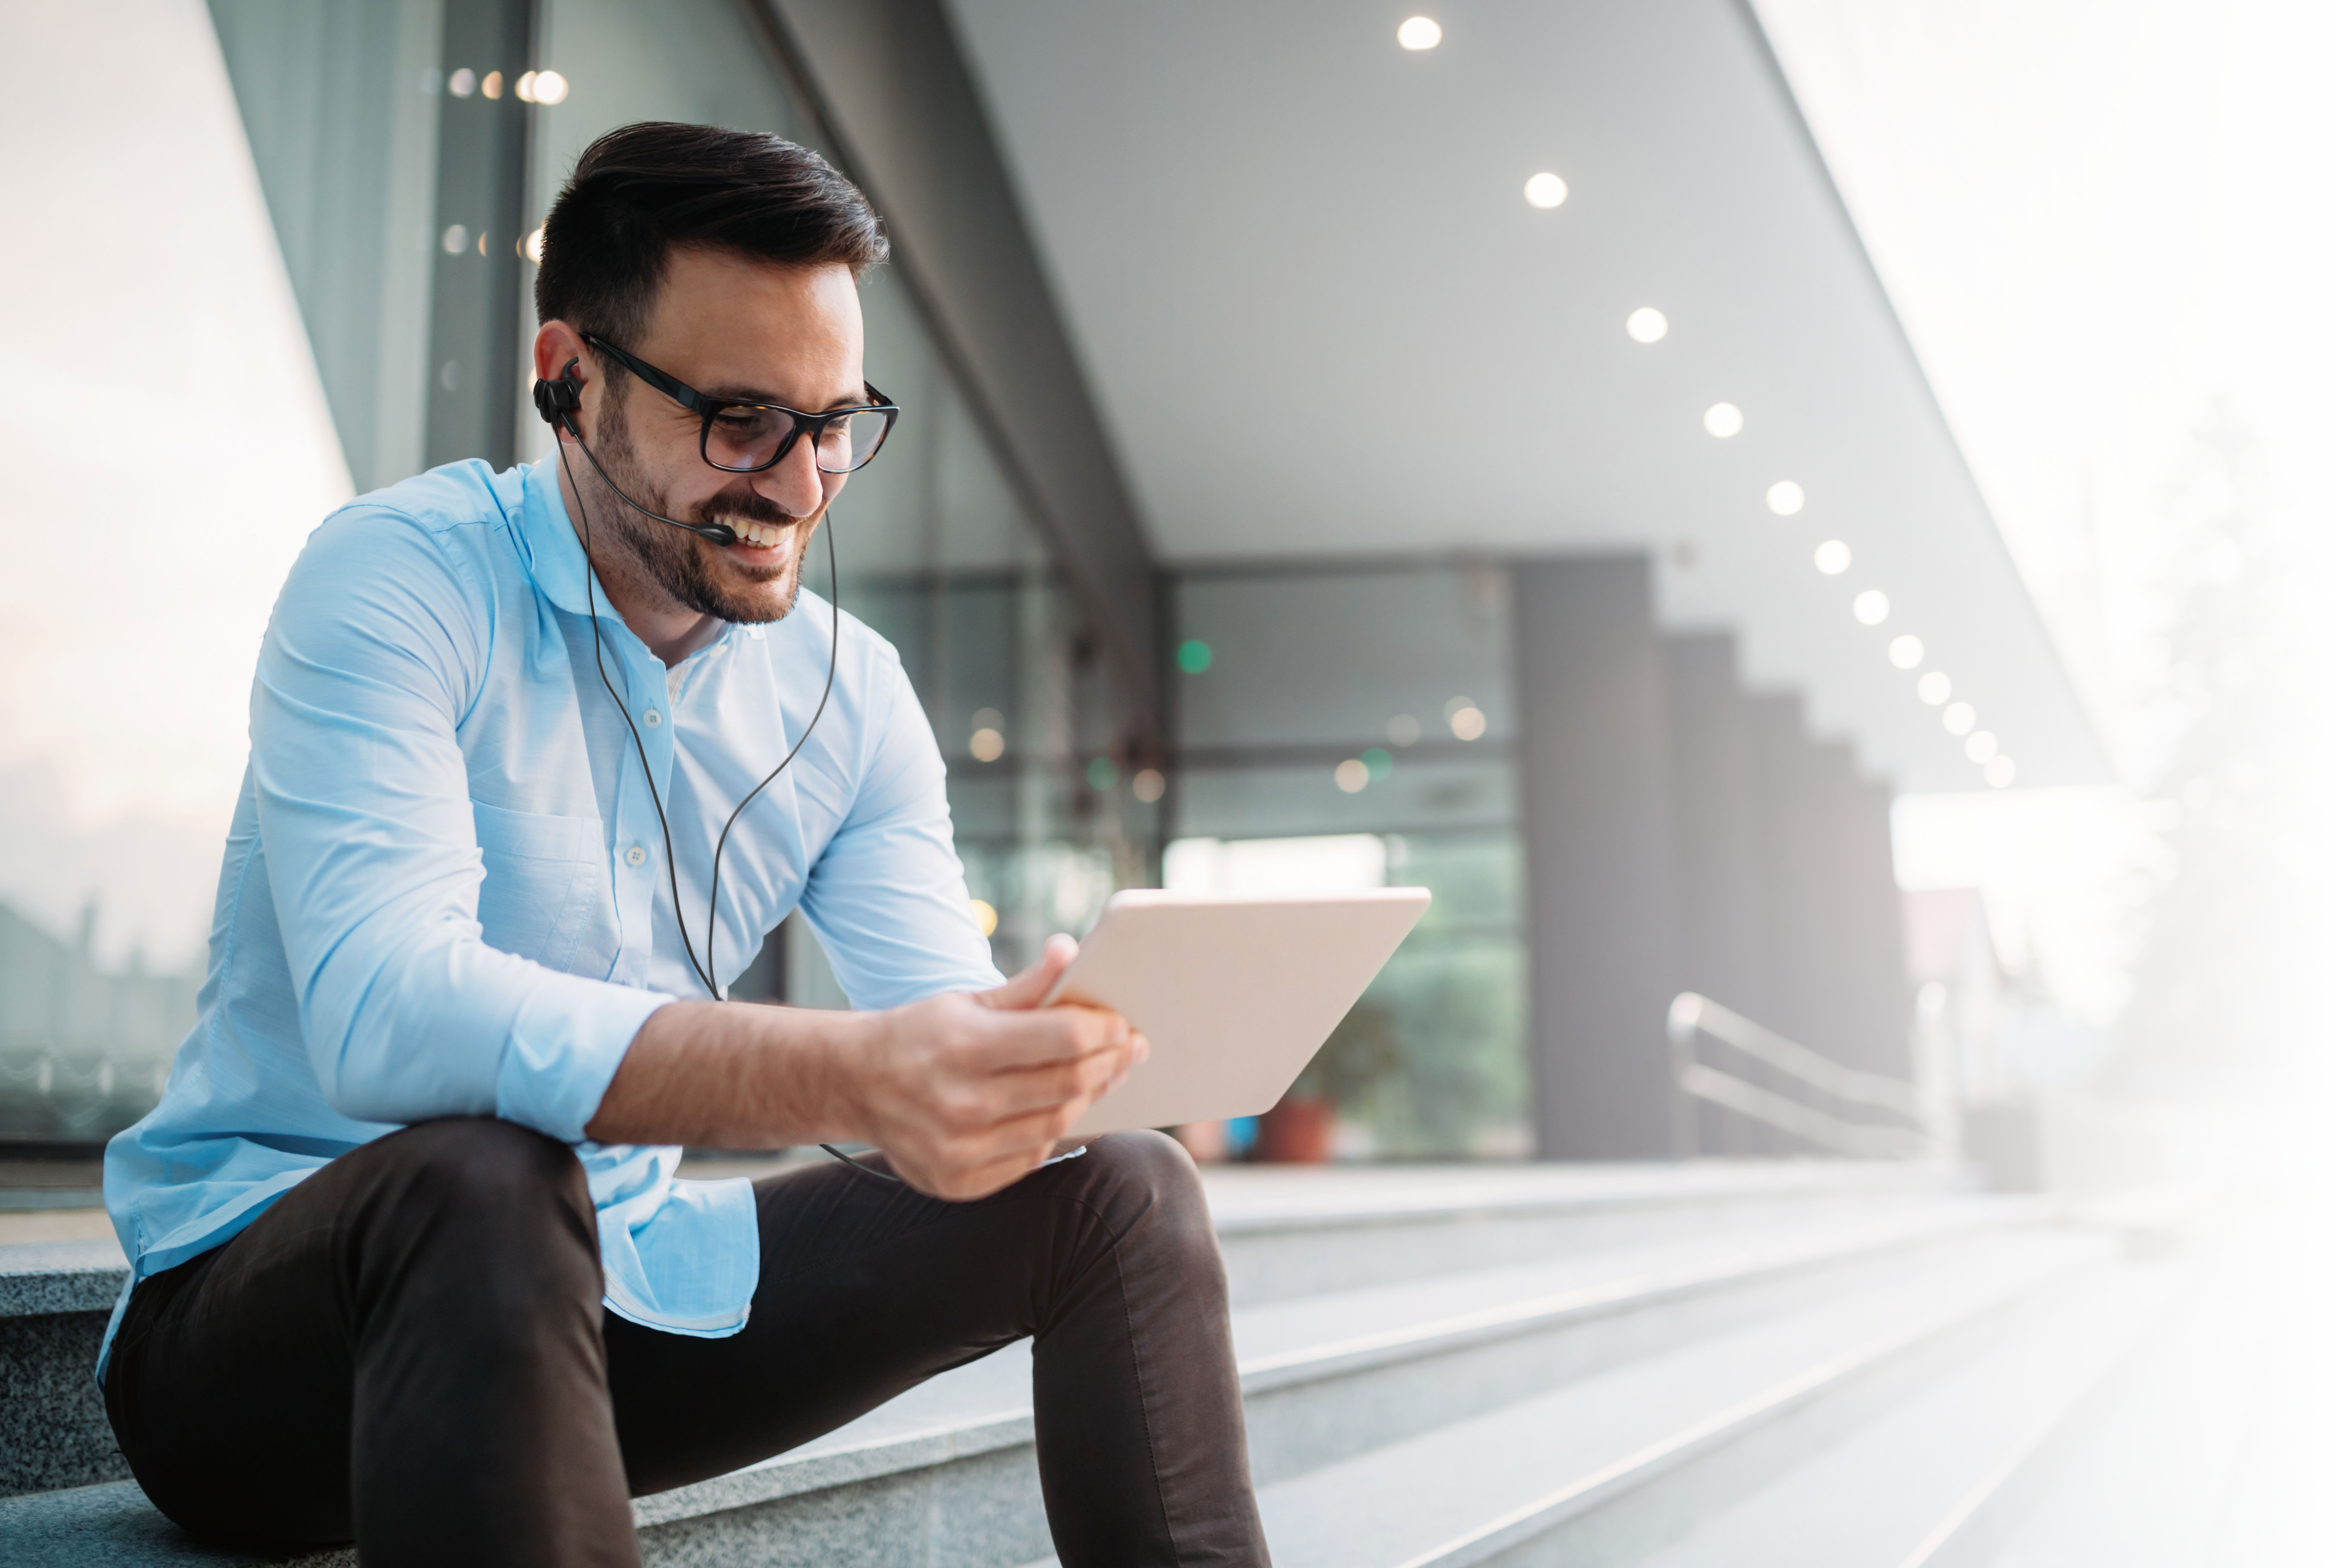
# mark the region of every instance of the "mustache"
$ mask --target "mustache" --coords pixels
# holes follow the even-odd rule
[[[723,493],[699,504],[687,515],[698,521],[713,522],[730,518],[753,522],[788,528],[808,520],[791,513],[754,491]]]

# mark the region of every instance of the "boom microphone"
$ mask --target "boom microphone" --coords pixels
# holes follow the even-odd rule
[[[568,430],[606,488],[623,502],[644,516],[695,534],[721,546],[737,542],[735,532],[721,523],[684,521],[653,511],[634,500],[611,479],[588,447],[573,416],[581,405],[582,383],[577,374],[578,360],[574,357],[565,366],[558,378],[536,380],[532,391],[534,404],[542,419],[557,429],[561,454],[561,434]],[[564,468],[569,478],[568,457]]]
[[[642,506],[627,495],[611,479],[583,439],[578,439],[577,426],[572,426],[577,444],[608,489],[625,504],[646,517],[696,534],[717,544],[729,545],[737,542],[737,537],[731,529],[720,523],[687,521],[663,515]]]

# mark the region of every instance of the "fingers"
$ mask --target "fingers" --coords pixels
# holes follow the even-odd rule
[[[1096,1101],[1149,1054],[1149,1045],[1139,1034],[1129,1029],[1121,1039],[1085,1057],[998,1073],[988,1079],[987,1089],[997,1100],[1004,1120],[1057,1108],[1067,1108],[1073,1116]]]
[[[998,1009],[1033,1009],[1039,1005],[1077,954],[1077,943],[1069,935],[1058,933],[1049,938],[1038,960],[1002,986],[977,994],[983,1005]]]
[[[1052,1008],[979,1015],[956,1038],[943,1065],[956,1071],[982,1074],[1021,1071],[1078,1060],[1124,1045],[1133,1031],[1122,1016],[1105,1008],[1058,1005]]]
[[[912,1184],[933,1196],[961,1201],[989,1195],[1044,1163],[1054,1153],[1057,1137],[1074,1117],[1058,1110],[1025,1115],[975,1134],[950,1139],[926,1149],[891,1152],[893,1162]]]
[[[1118,1013],[1094,1005],[1036,1005],[1075,956],[1075,943],[1056,937],[1038,963],[992,993],[938,997],[892,1013],[884,1038],[893,1063],[875,1078],[863,1108],[874,1125],[866,1137],[887,1150],[920,1190],[943,1198],[969,1199],[997,1190],[1045,1161],[1083,1112],[1149,1055],[1150,1043]]]

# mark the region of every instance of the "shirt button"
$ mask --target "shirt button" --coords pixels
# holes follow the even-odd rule
[[[646,858],[646,853],[642,846],[633,845],[625,850],[625,858],[631,867],[642,866]]]
[[[654,728],[658,728],[663,721],[661,712],[656,710],[647,710],[644,716],[644,721],[647,727]]]

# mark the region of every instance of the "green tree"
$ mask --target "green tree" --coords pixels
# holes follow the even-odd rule
[[[2178,717],[2181,733],[2147,794],[2159,824],[2158,862],[2133,877],[2133,994],[2117,1023],[2121,1063],[2275,1063],[2302,1047],[2330,1058],[2336,1051],[2336,668],[2331,658],[2336,588],[2326,554],[2285,537],[2278,526],[2301,497],[2231,393],[2216,393],[2161,495],[2184,532],[2169,588],[2174,611],[2164,631],[2167,680],[2147,697]]]

